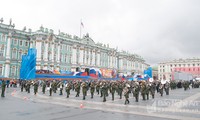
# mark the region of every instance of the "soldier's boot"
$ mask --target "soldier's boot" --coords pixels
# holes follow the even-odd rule
[[[152,94],[152,98],[154,99],[154,94]]]
[[[138,102],[138,97],[136,97],[136,102]]]
[[[128,105],[130,102],[127,98]]]
[[[149,100],[149,95],[147,93],[147,100]]]
[[[99,93],[101,93],[100,97],[103,97],[102,91]]]
[[[106,102],[106,98],[104,96],[103,102]]]
[[[85,100],[85,95],[83,95],[83,100]]]
[[[145,99],[146,101],[145,96],[146,95],[142,95],[144,101]]]
[[[93,92],[91,95],[91,98],[93,98]]]
[[[125,106],[127,104],[125,99]]]
[[[114,101],[114,95],[112,95],[112,101]]]

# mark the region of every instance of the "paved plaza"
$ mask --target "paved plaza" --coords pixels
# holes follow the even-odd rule
[[[106,102],[101,102],[104,100],[99,95],[95,94],[93,99],[91,100],[89,90],[85,100],[82,100],[82,94],[80,94],[80,97],[75,97],[75,92],[71,90],[70,98],[66,98],[66,92],[64,95],[60,96],[58,91],[51,96],[49,96],[49,92],[47,90],[46,94],[42,94],[40,87],[39,89],[39,93],[36,95],[33,94],[33,89],[31,89],[31,93],[29,94],[26,92],[21,92],[19,88],[7,88],[6,91],[6,98],[0,98],[0,114],[1,120],[11,120],[15,119],[20,120],[66,120],[87,120],[91,119],[100,120],[127,120],[131,119],[144,120],[146,119],[151,120],[173,120],[177,119],[186,120],[199,120],[200,116],[200,89],[198,88],[185,91],[182,89],[171,90],[169,96],[165,95],[162,98],[157,92],[155,99],[151,99],[145,101],[141,100],[141,95],[139,102],[135,102],[132,94],[130,94],[130,105],[124,105],[124,98],[120,100],[118,95],[115,95],[115,99],[113,102],[110,95],[108,96]]]

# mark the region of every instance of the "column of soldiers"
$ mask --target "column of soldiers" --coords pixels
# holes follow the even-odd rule
[[[49,96],[52,96],[52,94],[56,94],[56,91],[59,91],[59,95],[63,95],[63,89],[66,93],[66,98],[70,98],[70,91],[75,91],[76,93],[75,97],[79,97],[82,90],[83,100],[85,100],[88,95],[90,95],[91,100],[92,99],[98,95],[98,96],[102,97],[102,102],[106,102],[108,96],[111,95],[112,101],[114,101],[116,97],[114,96],[117,95],[120,100],[124,96],[125,100],[125,104],[129,104],[129,96],[132,92],[133,97],[134,97],[136,102],[139,102],[139,98],[141,95],[143,101],[144,100],[154,99],[156,89],[159,94],[160,92],[160,96],[163,96],[164,92],[168,95],[169,95],[169,90],[171,87],[171,90],[175,89],[181,85],[186,91],[189,87],[191,83],[193,88],[199,88],[200,82],[198,81],[193,81],[193,83],[192,83],[185,81],[180,81],[178,82],[172,81],[164,83],[160,82],[150,81],[113,81],[99,80],[101,81],[96,80],[82,81],[77,80],[71,81],[73,80],[67,80],[66,82],[54,80],[52,81],[39,80],[41,81],[24,81],[20,82],[21,88],[21,92],[25,91],[29,93],[30,93],[30,89],[32,85],[33,86],[34,94],[35,96],[38,92],[39,85],[40,86],[41,86],[43,95],[44,94],[46,94],[46,90],[47,88],[49,92]],[[1,97],[2,97],[6,96],[4,94],[6,85],[5,81],[3,81],[2,84],[2,92]],[[90,94],[86,94],[88,93],[86,92],[90,92]]]

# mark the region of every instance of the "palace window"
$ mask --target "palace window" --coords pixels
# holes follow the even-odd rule
[[[28,46],[28,42],[26,40],[25,45],[26,46]]]
[[[22,46],[23,42],[22,44],[22,40],[20,40],[20,46]]]
[[[14,44],[17,45],[17,39],[14,39]]]
[[[16,59],[17,57],[17,52],[15,48],[12,50],[12,59]]]
[[[3,33],[1,41],[5,41],[5,35]]]
[[[3,68],[1,63],[0,66],[0,76],[2,76]]]
[[[22,57],[22,50],[20,48],[18,59],[21,59]]]
[[[15,76],[16,70],[15,72],[16,69],[14,65],[11,70],[11,77]]]
[[[0,45],[0,57],[3,57],[4,53],[4,44]]]

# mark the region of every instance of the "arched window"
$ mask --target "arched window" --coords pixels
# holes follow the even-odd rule
[[[5,37],[6,38],[4,34],[3,33],[1,41],[5,41]]]
[[[3,57],[4,55],[4,48],[5,50],[4,44],[1,44],[0,47],[0,57]]]
[[[16,69],[14,65],[11,69],[11,77],[14,77],[16,72]]]
[[[18,59],[22,59],[22,50],[20,48],[19,52]]]
[[[12,59],[17,59],[17,51],[15,47],[12,51]]]

